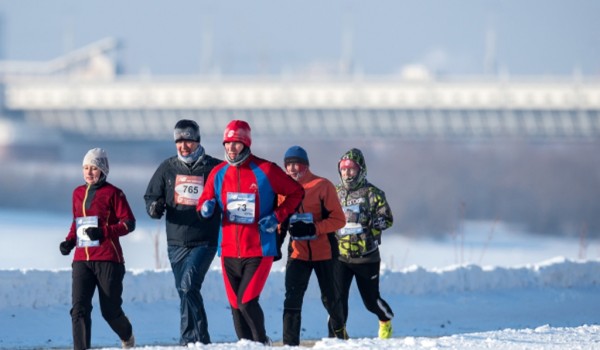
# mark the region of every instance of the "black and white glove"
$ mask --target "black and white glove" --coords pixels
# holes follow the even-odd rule
[[[151,218],[158,219],[159,219],[163,216],[165,209],[165,202],[163,198],[160,198],[155,201],[151,203],[148,212]]]

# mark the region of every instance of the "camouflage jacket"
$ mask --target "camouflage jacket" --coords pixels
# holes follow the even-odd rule
[[[376,251],[381,243],[381,237],[382,231],[392,226],[393,222],[393,215],[386,199],[384,192],[370,183],[365,179],[362,186],[353,190],[350,190],[341,185],[336,186],[337,194],[346,216],[346,226],[336,232],[340,254],[341,261],[349,261],[353,259],[359,259]],[[377,261],[380,259],[377,254]]]

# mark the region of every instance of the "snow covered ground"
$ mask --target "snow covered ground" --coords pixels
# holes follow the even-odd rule
[[[390,234],[385,237],[382,249],[384,264],[381,277],[381,293],[394,310],[394,340],[377,340],[377,318],[365,310],[354,286],[352,291],[348,331],[352,339],[347,342],[326,338],[326,315],[320,302],[316,280],[312,282],[304,302],[302,339],[315,339],[314,348],[351,349],[600,349],[600,242],[519,234],[513,228],[487,223],[468,223],[460,234],[437,240],[411,239]],[[60,256],[57,246],[66,234],[69,218],[34,212],[26,213],[1,210],[0,218],[0,349],[69,348],[71,343],[70,322],[70,257]],[[125,278],[124,308],[132,322],[139,347],[147,349],[177,349],[179,316],[178,301],[171,272],[166,268],[163,222],[140,222],[137,230],[123,240],[128,272]],[[213,344],[209,346],[190,345],[191,348],[224,349],[264,349],[263,345],[245,341],[237,342],[233,328],[218,264],[214,264],[205,281],[203,290]],[[261,298],[268,334],[276,342],[281,340],[284,269],[279,262],[274,267]],[[113,348],[119,346],[118,340],[101,317],[97,304],[93,312],[92,342],[95,347]]]

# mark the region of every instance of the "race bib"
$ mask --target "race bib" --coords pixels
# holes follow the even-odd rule
[[[91,240],[85,231],[87,228],[94,227],[98,227],[98,216],[88,216],[86,217],[80,217],[76,218],[76,224],[77,246],[80,247],[95,247],[100,245],[99,240]]]
[[[361,234],[363,231],[362,225],[361,225],[357,223],[347,223],[344,227],[339,230],[339,234],[342,236],[349,235],[357,234]]]
[[[204,176],[177,175],[175,180],[174,199],[175,204],[191,206],[196,206],[199,198],[203,190],[204,182]]]
[[[343,210],[345,214],[346,220],[346,225],[338,231],[341,236],[356,234],[359,234],[363,232],[362,225],[358,222],[360,210],[360,206],[357,204],[354,205],[343,207]]]
[[[227,205],[226,205],[229,221],[236,223],[245,224],[250,224],[254,222],[255,214],[255,204],[256,198],[255,194],[231,192],[228,192],[227,195]]]
[[[308,224],[313,223],[313,217],[312,213],[294,213],[290,218],[290,223],[299,222],[297,221],[302,221]]]

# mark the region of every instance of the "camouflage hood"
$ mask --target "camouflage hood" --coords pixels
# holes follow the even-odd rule
[[[367,169],[364,157],[362,153],[359,149],[353,148],[343,155],[338,163],[338,173],[342,186],[348,190],[352,190],[357,188],[363,186],[366,180],[367,173]],[[352,179],[349,179],[349,181],[344,181],[341,174],[340,169],[340,163],[347,159],[351,160],[358,164],[360,169],[358,175]]]

